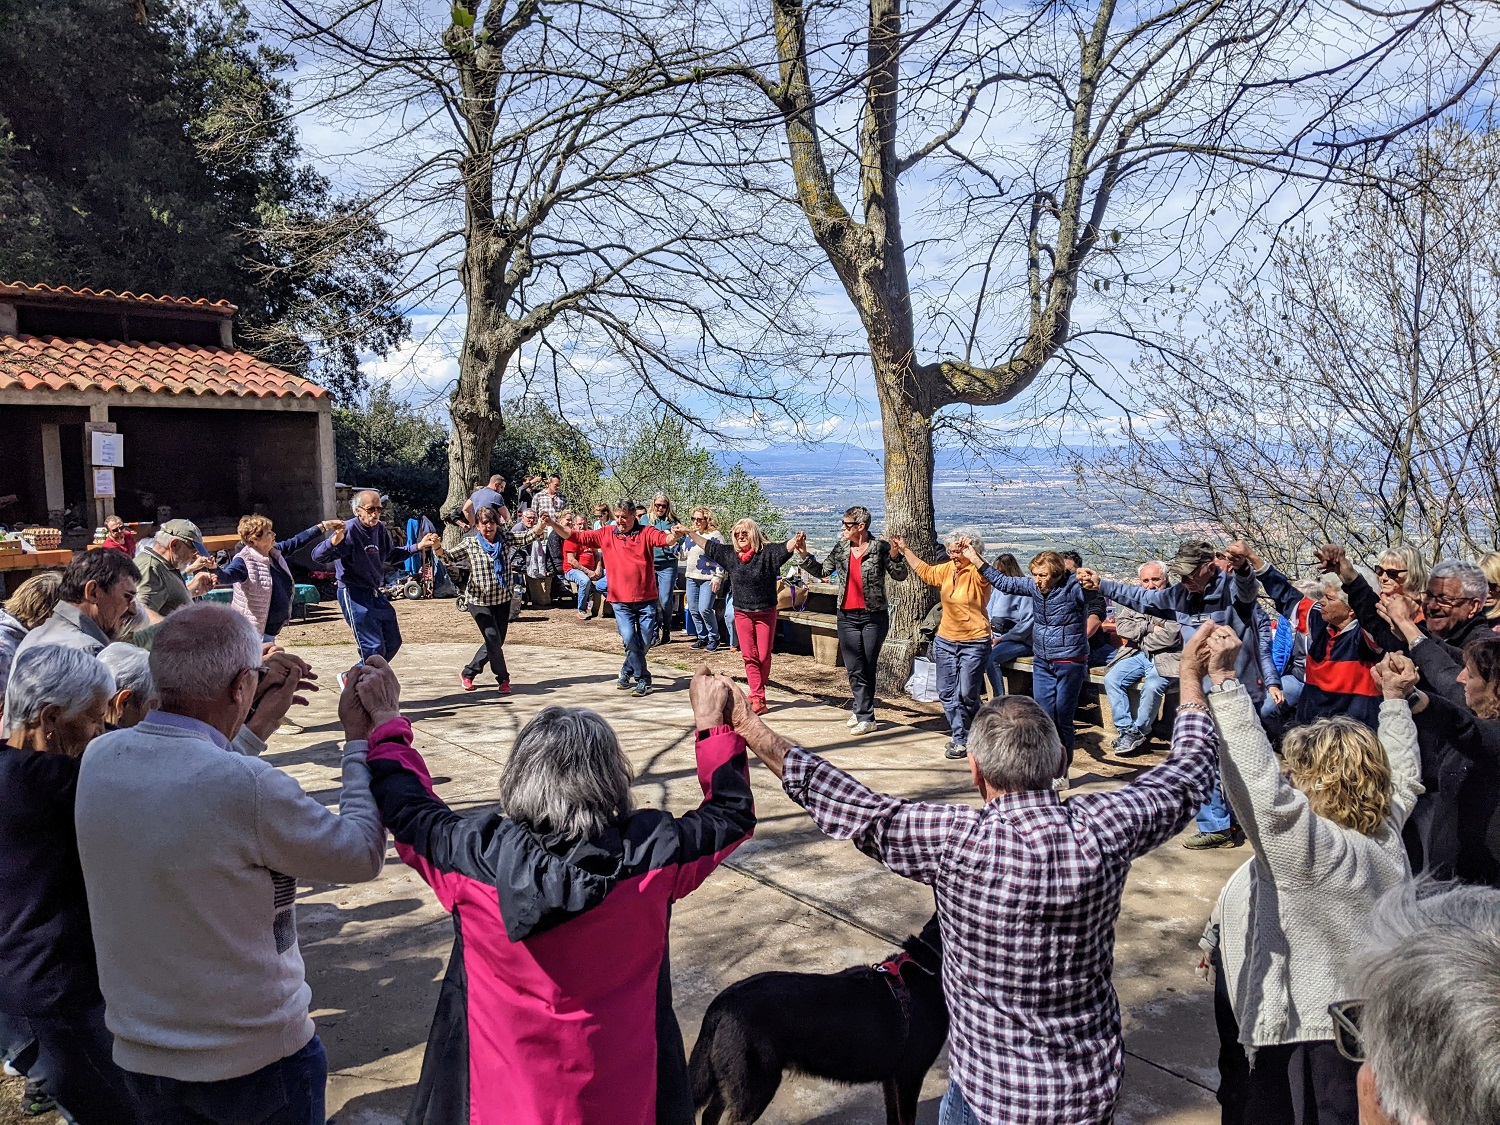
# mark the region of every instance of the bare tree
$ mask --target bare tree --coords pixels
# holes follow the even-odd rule
[[[799,418],[821,391],[797,362],[816,338],[804,315],[806,258],[789,243],[794,226],[741,184],[758,159],[723,123],[728,116],[693,9],[647,0],[543,6],[538,0],[461,0],[452,7],[402,0],[373,5],[355,0],[280,0],[287,38],[315,61],[313,111],[329,107],[372,137],[358,158],[409,254],[409,299],[464,308],[467,318],[450,405],[449,490],[445,511],[456,509],[489,470],[490,453],[502,428],[501,387],[510,372],[575,414],[614,393],[616,408],[632,407],[636,398],[695,425],[712,426],[706,402],[738,402],[751,418]]]
[[[1327,228],[1283,233],[1267,270],[1240,276],[1225,302],[1205,315],[1208,331],[1180,342],[1178,361],[1141,363],[1135,425],[1127,442],[1082,471],[1083,495],[1097,503],[1130,507],[1146,522],[1210,524],[1263,543],[1277,563],[1292,567],[1319,543],[1334,539],[1371,556],[1386,544],[1409,542],[1431,555],[1475,555],[1500,543],[1500,239],[1500,133],[1452,125],[1439,129],[1401,162],[1417,189],[1399,198],[1373,189],[1345,191]]]
[[[934,429],[946,412],[1003,404],[1028,391],[1049,368],[1086,373],[1092,337],[1139,336],[1142,302],[1183,279],[1219,207],[1250,218],[1281,185],[1312,187],[1331,178],[1374,179],[1373,156],[1406,122],[1439,113],[1468,91],[1495,56],[1475,14],[1444,0],[1415,9],[1318,0],[1176,0],[1122,7],[1113,0],[993,6],[974,0],[940,0],[904,8],[899,0],[811,5],[802,0],[769,0],[776,69],[748,60],[743,75],[761,90],[781,123],[798,206],[859,317],[882,417],[888,525],[920,542],[934,541]],[[930,601],[930,591],[908,583],[896,599],[882,680],[896,683],[910,658],[904,641]],[[902,221],[916,200],[919,237],[909,242]],[[1086,306],[1095,320],[1081,329],[1076,320]]]

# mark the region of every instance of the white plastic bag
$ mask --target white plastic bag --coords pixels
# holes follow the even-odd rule
[[[937,670],[934,661],[924,658],[918,658],[914,661],[912,673],[906,684],[906,693],[917,702],[936,702],[939,698],[937,687]]]

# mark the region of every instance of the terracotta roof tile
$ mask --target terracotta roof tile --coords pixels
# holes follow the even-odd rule
[[[233,315],[238,307],[225,300],[211,301],[207,299],[133,293],[129,291],[119,292],[110,289],[98,290],[22,282],[0,282],[0,300],[7,298],[22,298],[85,299],[109,302],[192,308],[227,316]]]
[[[102,391],[125,394],[181,394],[241,397],[326,397],[329,392],[311,381],[266,363],[243,351],[179,344],[127,343],[20,335],[0,337],[0,389]]]

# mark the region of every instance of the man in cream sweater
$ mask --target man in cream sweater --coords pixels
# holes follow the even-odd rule
[[[287,708],[296,692],[312,686],[285,662],[262,672],[261,643],[249,621],[226,606],[198,605],[173,613],[156,634],[150,662],[162,705],[137,726],[106,734],[92,743],[80,769],[75,816],[108,1026],[115,1038],[114,1057],[149,1121],[240,1122],[245,1106],[256,1105],[263,1125],[323,1125],[327,1060],[309,1014],[310,992],[297,939],[294,902],[298,881],[358,882],[373,879],[383,867],[384,833],[370,791],[364,750],[369,723],[352,690],[341,697],[340,716],[346,733],[339,815],[306,794],[294,779],[255,756],[265,744],[241,730],[259,694],[256,721]],[[351,683],[375,670],[359,667],[350,674]]]

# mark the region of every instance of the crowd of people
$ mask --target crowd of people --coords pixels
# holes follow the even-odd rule
[[[759,760],[822,831],[935,891],[951,1025],[942,1123],[1109,1122],[1118,1098],[1124,1050],[1112,972],[1116,920],[1131,863],[1198,820],[1193,849],[1248,846],[1248,857],[1205,910],[1202,969],[1212,982],[1225,1124],[1494,1125],[1500,1110],[1500,720],[1500,556],[1431,565],[1405,546],[1380,554],[1369,579],[1338,545],[1320,547],[1312,575],[1285,576],[1247,542],[1184,541],[1170,560],[1141,563],[1134,583],[1105,579],[1071,551],[989,559],[977,530],[955,529],[931,562],[898,535],[874,538],[867,509],[846,512],[838,544],[819,561],[800,532],[775,543],[750,519],[719,532],[713,512],[697,507],[682,524],[664,495],[574,517],[553,481],[539,479],[514,517],[501,479],[465,509],[474,529],[446,548],[435,535],[395,545],[373,491],[355,497],[354,514],[281,540],[263,516],[241,521],[242,549],[225,566],[206,562],[196,525],[172,520],[136,550],[101,548],[20,586],[0,615],[0,966],[0,1051],[27,1077],[30,1108],[58,1104],[77,1123],[322,1125],[327,1067],[296,932],[298,881],[367,882],[381,873],[387,837],[455,919],[454,944],[408,1121],[439,1125],[481,1121],[688,1124],[694,1113],[668,968],[672,903],[696,889],[755,829],[749,758]],[[499,775],[496,809],[463,816],[442,802],[401,708],[396,614],[382,593],[385,566],[430,549],[465,578],[466,605],[484,642],[460,675],[467,690],[486,667],[508,689],[504,644],[517,573],[538,549],[580,585],[578,613],[599,595],[609,600],[625,651],[616,686],[645,697],[679,572],[698,648],[718,647],[717,597],[727,594],[747,688],[700,668],[689,684],[701,804],[678,814],[634,806],[631,766],[607,720],[585,708],[548,705],[521,730]],[[875,727],[875,669],[889,626],[889,583],[921,582],[939,591],[934,656],[953,760],[964,762],[979,802],[930,803],[880,793],[772,729],[765,696],[783,567],[832,580],[855,734]],[[361,659],[339,678],[343,776],[335,813],[261,755],[288,713],[321,686],[307,663],[275,643],[290,610],[289,553],[315,543],[313,557],[332,562]],[[1140,754],[1175,691],[1168,755],[1113,791],[1066,795],[1080,692],[1099,666],[1121,756]],[[1021,655],[1031,656],[1033,691],[981,699],[986,676]],[[192,601],[210,583],[235,589],[229,606]]]

